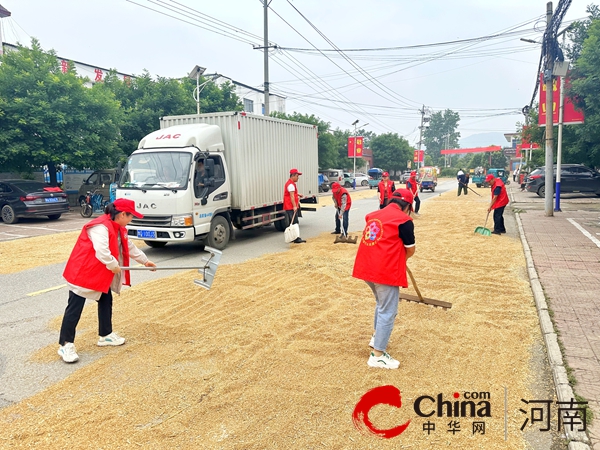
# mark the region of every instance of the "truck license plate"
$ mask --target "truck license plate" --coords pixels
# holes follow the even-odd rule
[[[152,230],[137,230],[137,237],[139,238],[143,238],[156,239],[156,231]]]

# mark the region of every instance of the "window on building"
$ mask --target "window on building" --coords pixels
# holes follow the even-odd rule
[[[254,111],[253,101],[248,99],[244,99],[244,109],[246,112],[253,113]]]

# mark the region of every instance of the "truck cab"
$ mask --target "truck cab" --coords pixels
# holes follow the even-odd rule
[[[117,197],[135,200],[137,211],[143,214],[143,218],[135,218],[128,227],[128,234],[133,238],[143,239],[150,247],[163,247],[169,242],[187,242],[197,240],[206,240],[206,244],[219,249],[225,248],[232,231],[228,214],[230,205],[230,189],[227,166],[223,153],[220,130],[216,125],[198,124],[193,129],[183,130],[179,127],[167,130],[160,130],[150,134],[140,142],[138,149],[130,157],[125,167],[117,192]]]
[[[372,168],[368,170],[367,174],[369,178],[368,182],[369,184],[370,189],[377,188],[379,183],[382,179],[383,170],[379,168]]]

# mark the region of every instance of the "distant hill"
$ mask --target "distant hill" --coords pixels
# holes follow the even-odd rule
[[[498,145],[504,147],[510,145],[505,138],[503,133],[497,132],[490,132],[488,133],[483,133],[475,134],[459,140],[460,148],[464,148],[485,147],[492,145]]]

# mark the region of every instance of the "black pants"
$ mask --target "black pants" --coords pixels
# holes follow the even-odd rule
[[[420,200],[418,196],[415,196],[414,199],[415,205],[414,212],[417,213],[419,212],[420,206]]]
[[[68,304],[63,319],[60,332],[59,343],[62,347],[66,342],[74,343],[77,325],[80,319],[86,299],[70,291],[69,292]],[[106,336],[112,332],[112,310],[113,302],[112,293],[109,289],[108,293],[103,293],[98,301],[98,308],[99,336]]]
[[[343,230],[347,236],[348,230],[349,214],[349,210],[345,210],[343,213],[342,222],[342,224],[340,224],[340,220],[339,218],[338,211],[336,208],[335,213],[335,232],[340,233],[341,231],[341,226],[343,226]]]
[[[301,213],[299,208],[294,217],[294,210],[285,210],[286,213],[288,218],[288,222],[290,225],[293,224],[298,224],[299,222],[298,218],[301,217]]]
[[[494,218],[494,232],[506,233],[506,230],[504,224],[503,214],[505,207],[505,206],[502,207],[494,209],[493,220]]]

